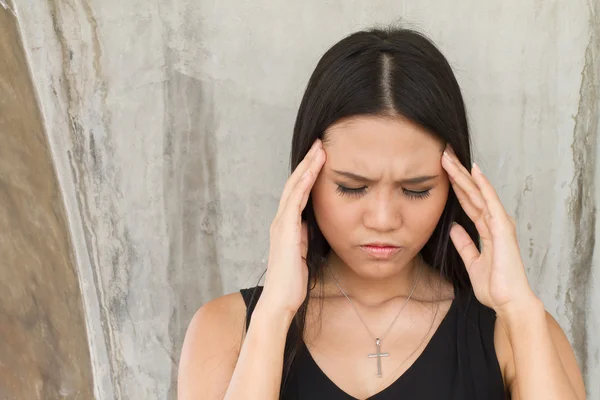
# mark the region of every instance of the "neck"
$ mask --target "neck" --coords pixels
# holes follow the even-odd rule
[[[325,298],[345,297],[334,281],[336,282],[353,302],[369,307],[377,307],[395,299],[408,297],[412,291],[420,270],[421,275],[418,280],[423,280],[425,273],[425,266],[419,255],[398,269],[396,274],[379,279],[371,279],[363,277],[346,264],[332,251],[327,258],[327,266],[323,267],[322,276],[323,294]],[[319,290],[316,295],[321,295]],[[328,266],[331,275],[327,270]]]

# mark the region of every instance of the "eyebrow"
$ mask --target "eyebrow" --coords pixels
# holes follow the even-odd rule
[[[404,179],[394,182],[399,185],[416,184],[423,183],[435,179],[440,175],[429,175],[427,176],[418,176]],[[371,179],[349,172],[345,171],[331,170],[339,175],[358,181],[364,182],[370,184],[375,183],[375,181]]]

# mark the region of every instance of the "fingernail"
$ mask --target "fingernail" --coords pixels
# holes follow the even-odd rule
[[[314,153],[314,159],[317,160],[319,156],[323,151],[321,148],[317,148]]]
[[[452,158],[449,153],[446,150],[443,152],[443,156],[446,157],[447,160],[453,163],[454,162]]]
[[[481,170],[475,162],[473,164],[473,169],[474,169],[481,174],[483,174]]]

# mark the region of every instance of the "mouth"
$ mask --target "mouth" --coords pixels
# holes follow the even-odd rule
[[[364,245],[360,246],[361,250],[363,251],[372,258],[379,259],[386,259],[390,258],[403,248],[390,244],[384,243],[371,243]]]

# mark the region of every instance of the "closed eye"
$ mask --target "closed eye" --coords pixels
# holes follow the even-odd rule
[[[349,197],[358,197],[364,194],[367,190],[367,186],[356,188],[349,188],[338,184],[336,191],[338,193],[342,196]],[[405,196],[410,199],[423,199],[429,197],[431,193],[430,189],[422,191],[415,191],[404,189],[402,190]]]
[[[366,192],[367,187],[365,186],[358,188],[349,188],[338,184],[337,190],[336,190],[340,195],[348,197],[357,197],[361,195]]]
[[[423,199],[428,198],[431,194],[430,190],[418,191],[411,191],[404,189],[403,190],[404,194],[409,198],[414,199]]]

